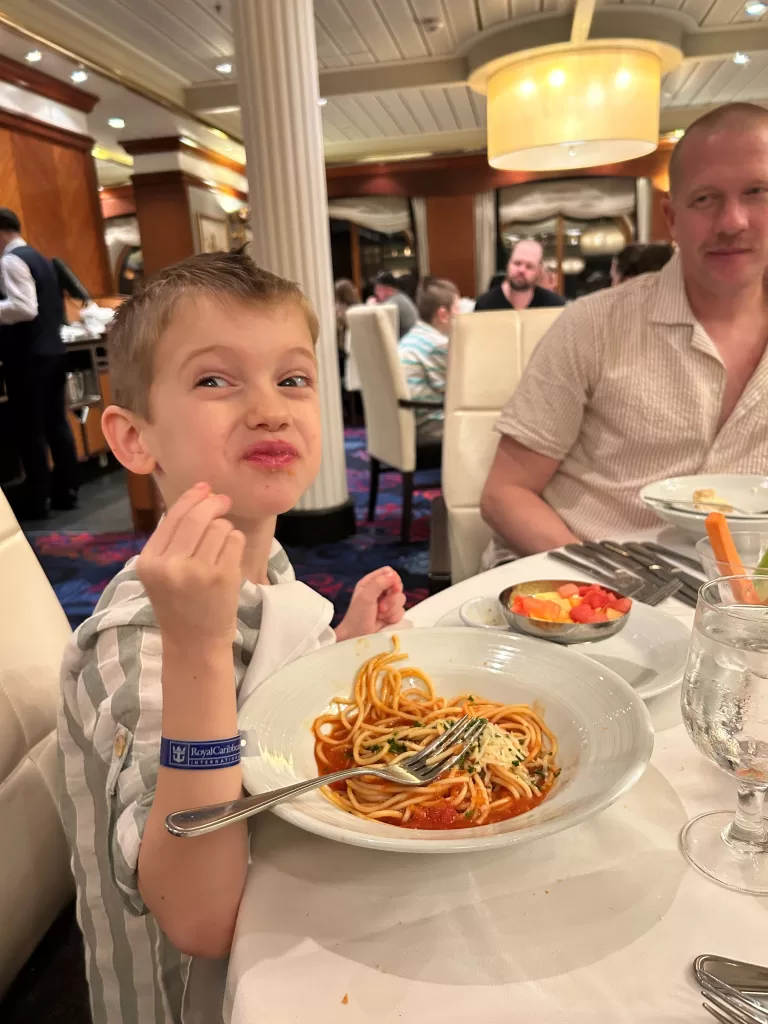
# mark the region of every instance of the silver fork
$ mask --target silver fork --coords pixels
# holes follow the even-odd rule
[[[681,587],[681,582],[676,579],[668,582],[653,590],[649,593],[635,599],[639,600],[644,604],[651,606],[656,606],[675,594]]]
[[[768,1012],[765,1006],[724,982],[708,976],[698,978],[703,984],[702,993],[706,1001],[701,1005],[722,1024],[768,1024]]]
[[[277,804],[320,787],[361,775],[373,776],[402,785],[417,786],[428,784],[455,765],[480,736],[487,725],[487,720],[466,715],[424,749],[392,765],[357,767],[336,772],[308,780],[264,794],[172,813],[166,817],[166,828],[173,835],[179,837],[194,837],[206,834],[269,809]]]

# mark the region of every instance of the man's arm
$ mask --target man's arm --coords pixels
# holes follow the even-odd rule
[[[36,287],[30,269],[22,259],[10,253],[2,257],[2,280],[6,298],[0,301],[0,324],[9,325],[33,320],[38,314],[38,305]]]
[[[580,435],[584,413],[601,371],[603,342],[605,335],[605,314],[591,296],[565,308],[536,346],[516,390],[503,408],[496,427],[502,436],[481,500],[482,516],[510,546],[522,554],[530,554],[572,542],[576,539],[555,510],[540,497]]]
[[[555,511],[539,496],[559,467],[559,461],[530,450],[508,436],[502,436],[481,499],[481,511],[483,518],[510,548],[524,556],[552,549],[578,540]]]

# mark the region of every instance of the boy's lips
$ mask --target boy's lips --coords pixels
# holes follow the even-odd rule
[[[284,441],[263,441],[248,448],[243,455],[244,460],[251,464],[265,468],[281,468],[289,465],[299,458],[299,452],[293,445]]]

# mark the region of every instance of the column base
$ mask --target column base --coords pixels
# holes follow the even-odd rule
[[[355,509],[353,501],[349,499],[342,504],[329,509],[315,510],[294,510],[277,517],[276,538],[280,543],[288,546],[293,545],[311,546],[338,541],[356,533]]]

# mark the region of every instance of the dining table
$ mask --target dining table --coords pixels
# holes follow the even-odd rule
[[[225,1008],[226,1024],[497,1024],[584,1024],[634,1022],[685,1024],[710,1020],[691,969],[695,956],[706,953],[768,965],[768,901],[722,888],[689,865],[678,847],[681,827],[694,815],[715,809],[736,809],[736,784],[697,751],[682,724],[679,686],[646,701],[655,730],[654,754],[642,778],[611,807],[574,827],[544,839],[487,852],[435,855],[382,852],[334,842],[301,830],[269,813],[252,820],[250,866],[229,963]],[[584,577],[542,554],[516,560],[453,585],[407,611],[408,625],[418,629],[438,624],[463,628],[457,609],[471,597],[498,595],[508,585],[534,579]],[[694,611],[672,597],[660,607],[692,628]]]

